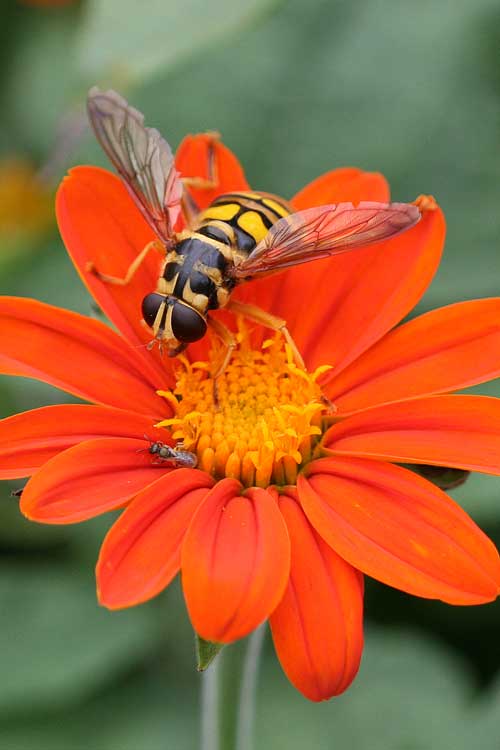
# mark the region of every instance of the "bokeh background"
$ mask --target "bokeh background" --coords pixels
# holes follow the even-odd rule
[[[419,0],[418,4],[399,0],[248,0],[83,0],[72,2],[3,0],[0,10],[0,285],[2,293],[34,297],[90,315],[97,315],[65,254],[54,221],[51,197],[63,173],[74,163],[107,163],[85,127],[82,102],[90,84],[113,85],[135,104],[175,147],[185,133],[216,128],[241,159],[253,187],[289,196],[314,177],[338,164],[385,172],[397,200],[411,200],[420,192],[434,193],[446,211],[449,230],[443,265],[418,311],[464,299],[500,295],[500,0]],[[187,750],[198,746],[199,677],[194,670],[193,640],[178,585],[149,603],[130,611],[108,613],[96,605],[93,572],[100,541],[113,519],[109,517],[66,528],[33,525],[21,518],[10,492],[21,484],[3,484],[0,493],[0,747],[10,750]],[[257,749],[384,750],[498,749],[500,745],[500,605],[461,608],[415,599],[369,581],[367,589],[367,644],[359,678],[347,694],[322,706],[308,703],[286,682],[267,639],[258,697]],[[495,540],[500,543],[500,479],[475,476],[452,493]],[[68,402],[69,397],[37,382],[3,378],[0,384],[1,416],[49,403]],[[473,390],[500,396],[498,383]]]

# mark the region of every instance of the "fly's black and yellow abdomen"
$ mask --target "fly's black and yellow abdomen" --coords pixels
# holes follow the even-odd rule
[[[163,274],[158,287],[158,292],[182,300],[203,315],[212,310],[225,306],[236,283],[231,276],[230,269],[246,258],[277,221],[291,212],[285,202],[274,196],[252,192],[223,194],[199,215],[196,226],[179,241],[174,249],[168,253]]]
[[[219,196],[205,211],[200,214],[198,227],[196,231],[210,237],[215,237],[219,233],[224,233],[224,242],[230,245],[237,254],[246,259],[255,247],[265,236],[271,227],[280,219],[289,214],[291,210],[285,201],[269,194],[253,192],[238,192]]]

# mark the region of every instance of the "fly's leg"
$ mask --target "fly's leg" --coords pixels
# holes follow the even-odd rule
[[[225,307],[232,312],[243,316],[274,331],[278,331],[283,335],[291,350],[295,361],[298,366],[305,370],[305,365],[302,357],[292,337],[287,328],[285,320],[271,314],[256,306],[231,299]]]
[[[214,380],[218,378],[225,370],[231,358],[233,352],[237,344],[236,336],[222,323],[220,321],[210,317],[207,317],[207,322],[212,330],[227,348],[221,363],[213,375]]]
[[[211,190],[216,188],[219,184],[219,180],[215,149],[215,144],[220,138],[220,134],[214,131],[210,131],[205,134],[208,138],[207,149],[207,178],[195,176],[191,177],[183,177],[182,181],[185,187],[201,190]],[[182,211],[188,227],[194,227],[196,218],[200,212],[200,208],[187,189],[185,190],[181,199]]]
[[[165,254],[165,246],[158,240],[154,240],[147,244],[129,266],[124,277],[118,277],[102,273],[96,269],[95,265],[92,261],[88,261],[85,267],[86,271],[93,274],[102,281],[106,283],[123,286],[128,285],[143,262],[151,250],[155,250],[163,255]]]
[[[236,336],[223,324],[221,322],[210,317],[207,317],[207,322],[209,326],[215,334],[222,342],[226,348],[224,357],[213,376],[213,398],[215,406],[218,407],[219,402],[218,397],[218,393],[217,380],[225,370],[230,361],[233,352],[237,344]]]
[[[181,204],[182,212],[187,228],[191,230],[195,226],[197,217],[200,212],[200,209],[195,200],[187,190],[184,190],[181,199]],[[184,178],[183,183],[185,184],[191,178]]]
[[[204,134],[207,138],[208,142],[207,147],[207,178],[195,176],[182,178],[183,183],[188,187],[192,187],[196,189],[213,189],[217,187],[219,183],[218,171],[216,159],[215,145],[220,139],[220,134],[215,131],[210,131]]]

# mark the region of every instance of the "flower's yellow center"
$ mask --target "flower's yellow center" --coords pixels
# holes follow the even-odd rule
[[[282,485],[295,483],[298,468],[311,458],[312,451],[322,432],[322,416],[333,408],[322,395],[317,379],[329,366],[318,367],[312,374],[300,369],[293,361],[292,353],[280,335],[266,341],[259,350],[252,349],[246,329],[240,325],[239,341],[225,370],[214,380],[210,373],[215,372],[224,354],[214,340],[209,361],[190,364],[182,357],[174,393],[159,391],[174,407],[175,416],[157,425],[170,428],[174,439],[183,444],[183,449],[196,453],[199,468],[218,478],[231,477],[238,479],[246,486]]]

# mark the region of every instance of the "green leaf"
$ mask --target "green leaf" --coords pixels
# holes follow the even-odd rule
[[[479,704],[473,699],[472,680],[455,653],[422,636],[389,628],[368,631],[365,655],[358,679],[347,693],[327,703],[315,704],[305,700],[285,679],[273,653],[268,650],[257,693],[256,749],[263,750],[316,748],[320,750],[348,749],[353,750],[469,750],[480,740],[481,750],[497,750],[499,724],[496,691]],[[177,668],[143,672],[116,682],[79,705],[59,713],[34,714],[27,700],[25,715],[16,722],[7,719],[0,723],[0,746],[13,750],[86,750],[158,750],[163,747],[181,750],[197,747],[199,742],[198,690],[199,680],[191,670],[187,684]]]
[[[26,17],[23,26],[23,34],[18,38],[15,55],[10,62],[10,73],[5,88],[4,121],[11,134],[11,149],[13,140],[20,143],[25,142],[25,151],[31,152],[36,149],[42,157],[54,144],[60,118],[74,102],[76,78],[74,58],[74,36],[78,21],[78,8],[66,8],[57,13],[39,13]]]
[[[197,703],[194,683],[188,688],[177,680],[178,675],[172,672],[154,674],[149,671],[113,684],[79,705],[60,712],[51,711],[41,715],[33,712],[26,703],[26,714],[16,720],[0,719],[0,746],[6,750],[94,750],[159,750],[165,748],[176,750],[191,750],[198,744]]]
[[[258,19],[259,15],[275,6],[277,0],[248,0],[242,4],[231,0],[184,0],[181,8],[176,0],[150,0],[146,4],[130,0],[89,0],[85,18],[79,37],[79,59],[83,75],[97,79],[107,76],[125,83],[140,79],[160,69],[164,70],[178,64],[186,58],[198,55],[211,55],[207,50],[211,45],[229,35],[236,35]]]
[[[85,578],[56,565],[18,568],[4,564],[0,577],[0,631],[2,635],[2,672],[4,676],[0,683],[0,710],[10,710],[30,706],[30,710],[76,701],[142,660],[158,642],[160,622],[151,619],[151,610],[147,606],[121,612],[110,612],[98,606],[95,595],[95,586],[91,569]]]
[[[500,713],[499,709],[500,701],[500,680],[497,678],[491,687],[476,701],[467,723],[467,735],[469,739],[469,748],[478,747],[478,738],[481,738],[480,746],[482,750],[497,750],[499,744],[498,739],[500,735]]]

